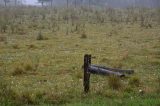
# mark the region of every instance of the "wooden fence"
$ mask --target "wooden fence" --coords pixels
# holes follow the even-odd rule
[[[92,56],[88,54],[87,53],[84,57],[84,79],[83,81],[84,91],[86,94],[89,90],[90,86],[89,87],[90,83],[90,74],[96,74],[109,76],[112,75],[119,77],[125,77],[127,73],[128,74],[133,74],[134,72],[134,70],[124,70],[120,69],[110,68],[103,66],[95,65],[91,65],[91,60]]]

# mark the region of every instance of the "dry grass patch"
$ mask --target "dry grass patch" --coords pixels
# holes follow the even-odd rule
[[[30,62],[25,62],[27,63],[18,63],[13,67],[14,69],[12,73],[13,76],[16,76],[26,74],[30,74],[34,75],[38,74],[34,72],[37,70],[36,64],[35,66],[34,64]]]
[[[50,93],[46,93],[45,97],[45,101],[49,103],[56,104],[63,104],[67,102],[67,97],[66,99],[65,93],[62,93],[58,92],[60,93],[54,92],[48,92]]]
[[[17,68],[16,66],[12,73],[13,76],[17,76],[21,75],[26,74],[26,73],[23,68],[23,67],[18,66]]]
[[[116,76],[109,76],[108,80],[108,84],[110,88],[117,90],[118,90],[122,87],[122,83],[120,78]]]
[[[158,84],[157,89],[157,93],[159,93],[160,95],[160,75],[157,80],[157,86]]]
[[[0,42],[6,42],[7,40],[7,38],[3,36],[0,36]]]
[[[81,37],[79,38],[86,39],[87,37],[86,33],[82,33]]]
[[[48,40],[48,38],[47,37],[43,37],[45,36],[41,33],[43,32],[39,32],[36,39],[39,40]]]
[[[23,92],[20,94],[19,95],[16,100],[19,104],[24,104],[22,105],[27,104],[37,104],[37,102],[36,98],[37,100],[36,96],[36,94],[35,96],[32,92],[26,91],[28,92]]]
[[[28,49],[36,49],[37,47],[33,44],[27,45],[28,47]]]
[[[12,44],[13,49],[20,49],[19,45],[18,44],[14,44],[13,46]]]
[[[33,65],[32,65],[29,63],[28,63],[24,65],[24,70],[27,71],[33,71],[34,69]]]

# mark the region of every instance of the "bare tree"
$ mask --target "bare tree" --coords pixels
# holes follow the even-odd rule
[[[50,0],[51,4],[51,7],[53,7],[53,0]]]
[[[6,4],[10,2],[10,0],[4,0],[5,6],[6,7],[8,5]]]
[[[69,5],[69,0],[67,0],[67,10]]]
[[[45,0],[38,0],[38,3],[41,3],[42,8],[44,5]]]
[[[19,0],[15,0],[15,6],[17,6],[17,1]]]
[[[75,0],[75,9],[77,6],[77,0]]]

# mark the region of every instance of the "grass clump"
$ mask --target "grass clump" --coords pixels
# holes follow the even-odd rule
[[[87,36],[84,32],[81,36],[82,39],[86,39],[87,37]]]
[[[12,74],[13,76],[17,76],[25,74],[31,74],[35,74],[36,69],[37,71],[37,66],[35,65],[31,62],[27,62],[25,63],[19,63],[15,66],[13,71]],[[34,73],[32,73],[32,72],[33,72]]]
[[[15,105],[15,99],[17,95],[16,94],[11,88],[9,85],[7,85],[5,81],[1,79],[0,84],[0,105],[3,106],[11,106]]]
[[[16,44],[12,46],[14,50],[15,49],[19,49],[19,46]]]
[[[37,40],[45,40],[44,35],[43,37],[42,32],[39,32],[37,38]]]
[[[53,92],[51,93],[47,94],[49,93],[46,94],[46,99],[45,99],[47,103],[58,104],[56,105],[61,104],[67,103],[67,97],[64,95],[60,93]]]
[[[140,79],[138,77],[134,76],[135,77],[131,77],[129,80],[129,85],[138,87],[140,84]]]
[[[29,46],[28,44],[28,49],[35,49],[37,47],[35,45],[31,44]]]
[[[157,89],[157,93],[160,93],[160,75],[157,80],[158,85]]]
[[[7,38],[3,36],[0,36],[0,42],[6,42],[7,40]]]
[[[17,76],[25,74],[27,74],[23,71],[25,70],[21,67],[16,67],[12,73],[13,76]]]
[[[24,68],[26,71],[32,71],[34,69],[32,65],[28,63],[28,64],[25,65]]]
[[[108,84],[110,88],[117,90],[119,90],[121,88],[122,84],[120,78],[119,78],[115,76],[110,76],[108,80]]]
[[[124,90],[125,92],[129,93],[133,92],[133,88],[131,86],[127,86]]]
[[[32,93],[28,92],[24,92],[19,96],[19,100],[18,101],[23,104],[36,104],[36,98],[33,94],[32,96]]]

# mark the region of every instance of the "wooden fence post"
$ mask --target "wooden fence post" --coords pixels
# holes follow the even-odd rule
[[[86,54],[84,57],[84,83],[83,81],[84,88],[84,92],[87,93],[88,93],[89,89],[90,78],[90,74],[89,69],[88,71],[90,64],[91,66],[91,55]]]

